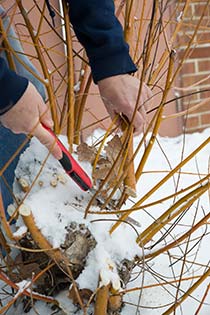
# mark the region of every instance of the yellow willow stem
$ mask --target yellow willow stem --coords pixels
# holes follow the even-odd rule
[[[8,52],[15,57],[22,66],[38,80],[43,84],[46,85],[46,81],[35,72],[26,64],[25,64],[21,58],[20,59],[19,53],[18,53],[14,50],[12,46],[11,47],[8,41],[8,45],[7,49],[6,46],[4,47],[6,48],[5,52],[7,54]],[[8,58],[9,64],[11,67],[12,70],[13,68],[13,67],[9,60]],[[27,56],[29,55],[25,54],[23,54]],[[8,55],[7,57],[9,58]],[[31,57],[33,57],[32,55]],[[12,56],[11,57],[12,59]],[[14,66],[15,68],[15,65]]]
[[[137,241],[137,242],[141,242],[141,246],[143,246],[149,242],[153,237],[156,233],[160,231],[160,229],[166,225],[181,213],[183,212],[193,204],[208,188],[209,184],[205,185],[197,188],[181,198],[175,203],[157,219],[145,230],[138,236]]]
[[[35,34],[34,30],[26,11],[23,6],[21,0],[16,0],[16,2],[27,27],[27,29],[30,35],[34,45],[35,50],[36,50],[39,61],[46,81],[45,84],[48,93],[49,99],[50,109],[51,107],[52,118],[54,122],[54,128],[56,133],[58,133],[59,124],[58,123],[58,117],[57,112],[56,103],[52,86],[51,77],[49,73],[47,65],[45,60],[43,57],[42,51],[40,46],[38,37]]]
[[[141,175],[146,162],[150,153],[152,149],[162,120],[162,115],[164,108],[163,104],[164,104],[165,101],[168,94],[171,83],[171,80],[174,62],[174,51],[172,51],[170,55],[168,72],[166,80],[165,88],[160,105],[157,111],[156,116],[157,117],[156,120],[151,137],[149,141],[149,143],[144,153],[136,172],[136,177],[137,181],[138,181]]]
[[[27,207],[19,207],[19,212],[21,215],[25,224],[27,227],[33,239],[38,245],[41,249],[46,249],[46,254],[53,259],[53,260],[58,266],[61,270],[67,274],[72,281],[73,285],[74,285],[76,294],[80,305],[83,310],[84,306],[79,295],[72,273],[69,267],[69,262],[66,257],[61,251],[59,248],[52,248],[51,244],[48,241],[41,232],[39,228],[37,227],[31,210]]]
[[[129,138],[127,135],[123,143],[119,153],[114,162],[111,168],[103,181],[99,187],[97,191],[92,197],[87,206],[85,212],[84,218],[86,218],[88,214],[90,208],[97,195],[101,192],[103,188],[107,183],[115,170],[116,165],[118,164],[121,157],[126,147],[129,140]],[[130,126],[129,127],[130,129]]]
[[[208,144],[210,143],[210,137],[209,137],[198,147],[172,170],[171,170],[169,174],[168,174],[158,183],[148,192],[129,210],[126,214],[121,217],[121,220],[124,220],[132,213],[133,209],[138,207],[146,200],[155,192],[169,179],[182,167],[189,161],[200,151]],[[111,233],[118,227],[119,223],[118,221],[117,224],[112,226],[110,233]]]
[[[172,51],[170,55],[169,66],[167,77],[166,79],[165,90],[162,97],[161,103],[157,111],[156,116],[156,120],[150,140],[148,145],[144,153],[136,172],[136,177],[137,181],[138,181],[142,173],[144,166],[153,147],[155,139],[159,129],[162,119],[162,113],[164,108],[163,105],[167,96],[170,87],[171,81],[172,71],[174,63],[174,52]],[[113,225],[110,231],[111,234],[120,224],[121,224],[122,220],[126,220],[128,213],[127,214],[125,213],[120,219],[120,220]]]
[[[44,15],[42,14],[41,14],[39,22],[37,29],[36,37],[37,36],[38,38],[40,35],[40,34],[42,27],[44,19]],[[43,6],[41,12],[44,12],[45,10],[46,4],[44,1]]]
[[[176,308],[194,292],[199,286],[200,285],[210,276],[210,268],[208,268],[208,270],[193,284],[181,298],[178,299],[180,300],[176,300],[176,303],[172,305],[169,309],[162,314],[163,315],[169,315],[173,312],[174,312]]]
[[[92,82],[92,76],[93,75],[89,74],[87,82],[85,88],[84,93],[80,102],[79,105],[77,118],[77,122],[75,130],[75,136],[76,142],[74,143],[79,143],[79,133],[81,130],[82,120],[85,106],[88,95],[89,90]]]
[[[68,107],[67,114],[68,112],[67,121],[67,134],[70,152],[72,152],[73,148],[74,138],[74,104],[75,100],[74,91],[74,69],[73,54],[72,39],[70,25],[68,7],[66,1],[62,0],[64,16],[64,24],[65,28],[66,38],[67,46],[66,44],[67,52],[67,66],[68,78],[67,80],[68,84],[67,88],[68,92]]]
[[[129,140],[126,152],[124,167],[124,172],[126,172],[126,175],[124,179],[124,186],[125,188],[123,193],[118,203],[118,205],[117,207],[121,208],[122,204],[126,201],[129,196],[134,197],[136,197],[136,180],[134,167],[133,150],[133,128],[131,131]]]
[[[133,15],[134,15],[133,8],[133,0],[127,0],[126,2],[125,11],[124,28],[124,37],[126,42],[130,45],[132,43],[133,33],[133,26],[134,22]]]
[[[163,121],[164,120],[180,117],[186,115],[187,115],[192,112],[207,104],[209,104],[210,98],[209,96],[208,98],[207,98],[199,103],[195,105],[194,105],[188,109],[177,113],[175,114],[168,115],[163,117]]]
[[[149,64],[151,62],[149,61],[153,45],[153,42],[154,38],[153,38],[155,26],[157,13],[158,9],[158,0],[154,0],[153,2],[152,15],[151,13],[150,25],[149,29],[147,42],[146,45],[146,50],[147,51],[143,52],[143,67],[145,71],[145,68],[146,70]],[[144,81],[146,73],[144,70],[143,72],[142,80]]]
[[[194,232],[199,228],[205,224],[207,224],[207,223],[210,218],[210,213],[204,217],[197,223],[188,231],[185,233],[180,237],[174,241],[160,249],[155,251],[152,253],[148,254],[144,256],[144,259],[149,259],[154,258],[165,252],[170,250],[171,249],[175,247],[187,238]]]
[[[99,158],[104,146],[108,136],[110,135],[110,133],[118,118],[118,115],[116,115],[112,121],[109,127],[106,131],[105,135],[103,136],[103,140],[101,142],[96,154],[95,159],[93,165],[93,172],[95,171]]]
[[[208,0],[206,3],[201,15],[198,23],[197,24],[194,32],[188,43],[188,45],[184,52],[182,59],[180,62],[179,66],[176,68],[174,74],[172,79],[171,77],[171,83],[173,83],[179,72],[180,71],[184,61],[189,54],[189,52],[192,47],[194,40],[197,35],[201,24],[206,13],[206,10],[208,10],[208,8],[210,0]]]
[[[108,300],[109,296],[109,291],[110,285],[105,285],[107,286],[103,286],[98,289],[96,294],[96,298],[94,311],[94,315],[107,315]]]
[[[156,287],[160,287],[172,284],[175,284],[181,280],[179,279],[175,279],[177,280],[172,280],[164,282],[154,283],[156,284],[147,285],[139,287],[137,287],[129,289],[126,289],[120,292],[123,294],[125,294],[133,292],[142,290],[149,289]],[[201,277],[201,275],[196,275],[198,276],[194,276],[182,278],[182,281],[191,281],[195,279],[197,279]]]
[[[80,72],[78,80],[79,84],[80,84],[79,91],[75,93],[75,109],[74,113],[75,127],[75,134],[74,136],[76,145],[77,144],[79,144],[79,130],[77,126],[78,126],[78,119],[80,111],[80,107],[82,100],[82,99],[84,96],[84,91],[86,86],[86,82],[88,74],[88,67],[87,65],[83,60],[80,68]]]
[[[154,117],[153,117],[150,122],[148,126],[146,131],[143,136],[135,151],[131,160],[130,160],[128,165],[133,162],[140,149],[143,144],[150,129],[153,123]],[[113,188],[111,193],[104,204],[104,208],[106,206],[111,199],[120,185],[124,179],[127,173],[128,172],[124,172],[120,177],[118,180],[117,184]]]
[[[124,183],[126,186],[126,180],[128,172],[131,171],[132,175],[132,180],[136,183],[135,177],[134,179],[133,176],[135,176],[134,171],[130,170],[130,166],[131,164],[133,168],[134,161],[133,163],[133,155],[132,153],[132,157],[128,162],[128,157],[130,153],[130,144],[133,139],[131,136],[130,136],[128,144],[123,153],[123,154],[120,155],[123,156],[121,163],[119,167],[118,174],[117,173],[115,184],[110,194],[106,199],[103,205],[103,209],[105,209],[107,205],[108,205],[115,193],[118,188],[119,188],[123,181],[124,179],[125,183]],[[116,207],[119,208],[121,203],[122,198],[124,199],[125,196],[124,191]],[[123,134],[127,137],[127,133]],[[127,166],[128,167],[125,167],[125,163]]]
[[[209,173],[209,175],[187,187],[176,192],[163,198],[157,200],[153,202],[146,204],[144,204],[138,207],[134,207],[133,206],[132,211],[137,211],[143,209],[150,208],[156,205],[162,204],[164,202],[170,199],[175,198],[181,194],[183,194],[189,190],[190,190],[196,186],[200,185],[204,182],[209,179],[210,175]],[[128,212],[130,212],[130,209],[117,209],[114,211],[102,211],[104,212],[98,211],[91,211],[88,213],[104,215],[105,214],[120,214]]]
[[[149,82],[147,83],[150,85],[154,85],[154,83],[156,80],[158,75],[159,75],[163,68],[168,58],[169,54],[168,48],[167,48],[162,55],[157,65],[158,65],[154,72],[153,72]],[[182,23],[180,22],[176,24],[176,27],[171,36],[170,41],[170,45],[171,47],[173,43],[176,38],[177,35],[180,30]],[[188,9],[189,5],[191,2],[191,0],[186,0],[185,3],[183,11],[182,19],[185,16]]]
[[[136,45],[134,53],[134,58],[133,56],[134,62],[135,62],[137,55],[138,51],[139,53],[139,48],[141,41],[142,34],[143,20],[144,15],[145,11],[146,4],[146,0],[144,0],[142,6],[141,14],[140,19],[139,27],[138,28],[138,32]]]

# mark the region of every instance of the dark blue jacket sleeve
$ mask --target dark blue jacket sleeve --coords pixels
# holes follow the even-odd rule
[[[8,68],[6,63],[4,59],[0,57],[0,115],[4,114],[7,111],[18,101],[25,91],[28,85],[28,80],[18,75],[13,71],[12,71]]]
[[[84,47],[88,56],[94,81],[96,83],[100,80],[115,75],[135,72],[137,69],[129,54],[129,48],[127,44],[124,40],[123,31],[120,23],[115,15],[114,0],[67,0],[69,7],[70,19],[76,35],[78,39]]]

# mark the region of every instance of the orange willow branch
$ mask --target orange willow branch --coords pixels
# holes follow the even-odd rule
[[[21,294],[31,297],[31,294],[33,298],[37,300],[41,300],[46,302],[48,303],[52,303],[58,305],[58,303],[54,298],[42,295],[40,295],[34,292],[30,292],[26,289],[22,291]],[[19,290],[19,288],[17,284],[12,281],[0,270],[0,279],[9,286],[15,289],[15,290]],[[1,308],[0,313],[1,315],[2,313],[1,314],[2,309]]]

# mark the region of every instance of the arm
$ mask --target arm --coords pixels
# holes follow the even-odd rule
[[[127,44],[124,40],[122,27],[115,15],[114,0],[67,0],[70,6],[70,19],[78,39],[84,47],[88,56],[94,81],[96,83],[100,80],[115,75],[135,72],[137,69],[132,60],[129,54],[129,48]]]
[[[138,79],[127,74],[134,73],[137,69],[129,54],[129,47],[125,41],[121,25],[115,15],[114,0],[105,0],[101,1],[95,0],[67,0],[70,6],[69,10],[71,22],[78,39],[84,47],[88,56],[92,72],[94,82],[98,84],[100,95],[108,112],[113,119],[116,114],[122,113],[131,121],[136,103],[140,84]],[[141,132],[146,121],[146,101],[151,98],[151,91],[144,83],[140,98],[137,111],[133,121],[134,128],[136,133]]]

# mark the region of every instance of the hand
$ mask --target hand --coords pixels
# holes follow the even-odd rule
[[[62,159],[62,151],[56,143],[52,135],[46,130],[42,127],[41,122],[47,126],[51,128],[53,127],[53,122],[49,111],[41,96],[36,89],[32,83],[29,83],[27,88],[25,92],[15,105],[7,112],[0,117],[0,121],[5,127],[10,129],[13,133],[20,134],[18,133],[30,134],[36,136],[41,143],[47,147],[49,151],[53,154],[56,159]]]
[[[130,122],[135,108],[140,84],[140,80],[136,78],[127,74],[123,74],[121,75],[113,76],[102,80],[98,82],[99,91],[106,108],[108,112],[112,119],[118,114],[124,114]],[[144,82],[142,88],[137,111],[133,121],[134,130],[135,134],[142,132],[146,121],[146,112],[151,102],[152,97],[152,93],[148,86]]]

